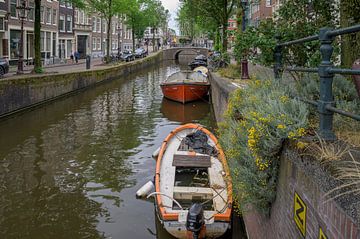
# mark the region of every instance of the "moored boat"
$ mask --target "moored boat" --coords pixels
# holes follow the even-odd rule
[[[168,76],[166,80],[160,85],[163,93],[166,98],[179,102],[184,103],[197,100],[202,98],[207,95],[209,90],[210,86],[207,75],[203,74],[200,72],[190,72],[181,71],[171,74],[173,75]]]
[[[151,194],[155,196],[155,202],[156,210],[164,227],[169,233],[177,238],[217,238],[224,234],[230,226],[232,203],[232,186],[228,166],[223,152],[217,141],[216,137],[206,129],[197,124],[187,124],[177,128],[170,133],[162,143],[157,159],[155,179],[155,192]]]
[[[200,67],[196,67],[193,71],[195,72],[199,72],[205,75],[208,75],[208,71],[209,72],[208,68],[203,66],[198,66]]]

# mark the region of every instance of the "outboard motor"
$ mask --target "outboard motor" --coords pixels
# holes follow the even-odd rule
[[[198,239],[202,228],[205,223],[204,214],[204,212],[202,204],[196,203],[190,207],[190,208],[188,212],[186,223],[186,228],[187,230],[192,232],[193,233],[193,237],[194,239]]]

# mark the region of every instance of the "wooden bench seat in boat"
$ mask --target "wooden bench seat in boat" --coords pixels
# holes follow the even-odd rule
[[[187,187],[175,186],[173,190],[173,195],[175,199],[180,200],[191,200],[195,198],[198,198],[202,200],[209,200],[213,198],[213,192],[211,188],[203,187]]]
[[[174,156],[172,166],[179,167],[186,167],[203,168],[207,168],[211,167],[211,163],[210,156],[208,155],[198,155],[178,154],[174,154]]]

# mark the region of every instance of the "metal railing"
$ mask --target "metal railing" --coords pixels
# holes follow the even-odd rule
[[[348,112],[336,108],[333,95],[333,82],[334,74],[341,74],[360,75],[360,70],[356,70],[335,68],[331,60],[332,55],[334,50],[332,44],[336,36],[359,32],[360,32],[360,25],[356,25],[350,27],[334,30],[330,28],[322,28],[318,35],[311,36],[287,42],[277,44],[275,48],[274,58],[275,58],[274,70],[275,78],[279,79],[284,68],[289,71],[291,71],[318,73],[320,80],[320,97],[318,101],[308,100],[303,100],[306,102],[316,106],[320,115],[319,134],[324,140],[335,140],[336,137],[333,131],[333,118],[334,112],[351,118],[360,121],[360,115],[358,115]],[[313,41],[318,40],[320,41],[321,64],[316,68],[294,67],[287,67],[283,68],[282,63],[282,52],[283,48],[292,45]]]

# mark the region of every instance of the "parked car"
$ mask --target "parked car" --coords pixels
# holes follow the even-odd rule
[[[0,58],[0,77],[1,77],[5,74],[9,72],[9,62],[8,60],[4,58]]]
[[[124,50],[121,55],[121,59],[124,61],[126,61],[126,62],[135,60],[135,55],[129,50]]]
[[[205,55],[199,54],[201,55],[197,55],[194,60],[202,61],[207,62],[207,57]]]
[[[142,48],[139,48],[135,50],[135,58],[142,58],[147,56],[147,52],[146,50]]]

